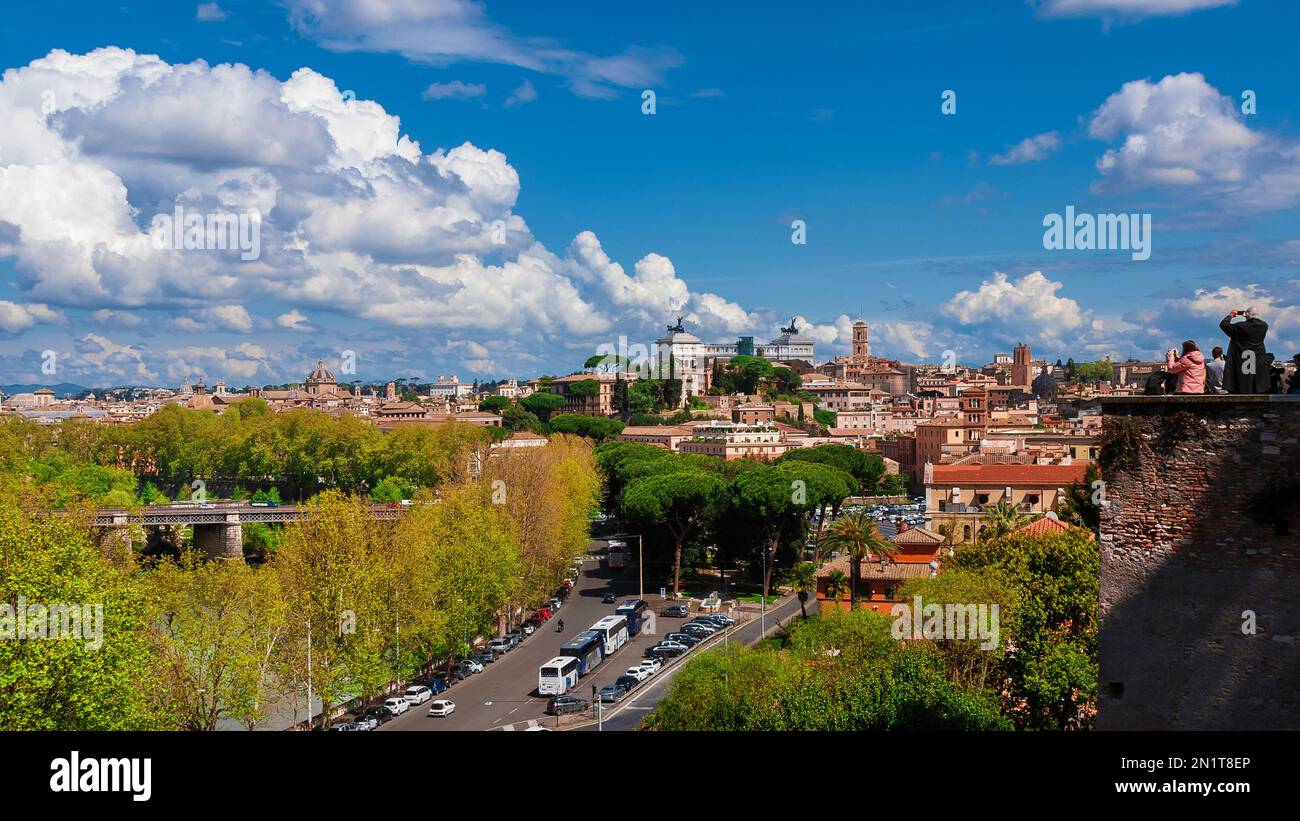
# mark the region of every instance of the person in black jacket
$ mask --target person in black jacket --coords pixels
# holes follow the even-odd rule
[[[1220,328],[1230,340],[1227,353],[1227,363],[1224,370],[1223,388],[1230,394],[1268,393],[1270,389],[1270,374],[1271,362],[1263,344],[1269,326],[1260,319],[1253,308],[1245,311],[1234,310],[1220,322]],[[1243,321],[1233,322],[1238,316],[1244,317]]]

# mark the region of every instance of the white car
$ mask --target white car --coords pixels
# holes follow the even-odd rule
[[[659,659],[653,658],[646,658],[641,661],[639,666],[643,669],[648,671],[651,675],[658,672],[662,668],[662,663]]]
[[[648,678],[653,673],[648,669],[641,666],[635,666],[633,667],[629,667],[625,672],[625,674],[641,682]]]
[[[393,712],[394,716],[402,714],[410,708],[410,703],[403,697],[392,697],[385,700],[384,706],[388,708]]]
[[[535,725],[535,726],[526,727],[525,732],[536,731],[550,731],[550,728]]]
[[[416,685],[410,687],[404,692],[403,699],[413,706],[429,701],[433,695],[432,691],[428,687]]]
[[[456,707],[455,703],[449,700],[436,700],[431,703],[427,715],[432,717],[447,716],[454,712]]]

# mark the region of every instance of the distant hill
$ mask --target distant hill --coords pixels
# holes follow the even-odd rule
[[[30,393],[42,388],[47,388],[51,390],[59,397],[84,393],[90,389],[78,384],[64,382],[52,385],[30,384],[22,384],[0,385],[0,389],[7,397],[19,393]]]

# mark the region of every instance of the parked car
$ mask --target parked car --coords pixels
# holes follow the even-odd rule
[[[549,605],[538,609],[533,618],[540,623],[547,621],[553,616],[553,611]]]
[[[410,708],[410,704],[402,697],[389,697],[384,702],[384,706],[393,712],[394,715],[400,715]]]
[[[473,662],[481,667],[494,662],[502,654],[489,646],[485,646],[473,652],[467,660]],[[475,670],[472,672],[482,672],[482,670]]]
[[[652,675],[652,671],[646,667],[638,665],[627,669],[625,675],[632,677],[639,683]]]
[[[651,674],[656,673],[661,669],[662,664],[658,659],[652,658],[647,658],[640,661],[640,666],[644,669],[649,670]]]
[[[734,626],[738,621],[733,617],[728,615],[717,613],[705,617],[710,621],[716,622],[724,626]]]
[[[523,731],[527,732],[532,731],[550,731],[550,728],[538,725],[528,727]]]
[[[679,643],[689,648],[694,646],[702,641],[702,637],[685,632],[675,632],[664,635],[664,640]]]
[[[407,688],[403,695],[403,699],[411,705],[418,705],[430,700],[433,696],[431,689],[422,685],[414,685]]]
[[[363,718],[369,720],[373,720],[377,726],[390,720],[396,716],[393,711],[384,706],[376,706],[366,711]]]
[[[427,715],[432,717],[449,715],[455,710],[456,704],[449,700],[436,700],[431,703]]]
[[[344,722],[331,725],[330,731],[337,731],[341,732],[346,731],[355,731],[359,729],[354,722]]]
[[[627,674],[619,676],[616,680],[614,684],[623,686],[628,693],[637,686],[642,679]]]
[[[621,684],[609,684],[601,688],[599,692],[599,700],[604,703],[616,703],[621,700],[627,693],[627,688]]]
[[[439,676],[435,676],[424,682],[424,686],[428,688],[433,695],[437,695],[447,690],[450,686],[450,682],[444,678]]]
[[[674,642],[661,642],[646,649],[645,655],[655,657],[673,657],[681,655],[687,651],[687,647],[682,644]]]
[[[718,631],[717,628],[708,627],[704,625],[696,623],[683,625],[679,628],[680,632],[687,633],[703,640],[708,638]]]
[[[589,707],[589,701],[575,696],[567,695],[559,695],[551,698],[547,708],[550,713],[557,716],[563,714],[582,712],[586,711]]]
[[[354,731],[371,731],[377,728],[386,719],[382,720],[375,715],[373,709],[364,715],[351,722]]]
[[[688,606],[684,604],[674,604],[668,606],[661,611],[661,615],[665,617],[684,618],[688,616],[689,612]]]
[[[510,630],[504,635],[511,640],[513,646],[516,646],[522,642],[525,637],[521,627]]]
[[[489,642],[488,648],[498,654],[503,654],[509,651],[513,645],[509,638],[502,637],[494,639]]]
[[[561,599],[557,597],[554,597],[547,601],[547,608],[554,616],[555,611],[559,610],[563,603]]]
[[[447,673],[447,677],[449,681],[458,681],[466,679],[473,675],[473,670],[462,662],[452,666]]]
[[[460,664],[465,666],[471,674],[481,673],[485,668],[485,663],[475,657],[481,654],[477,654],[461,661]],[[487,656],[490,661],[496,655],[485,653],[480,655]]]

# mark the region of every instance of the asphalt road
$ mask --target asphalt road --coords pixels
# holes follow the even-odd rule
[[[535,695],[538,667],[556,655],[562,644],[603,617],[613,614],[616,605],[600,602],[607,591],[615,594],[620,602],[638,595],[638,580],[635,566],[612,571],[602,566],[600,556],[606,546],[604,540],[595,540],[576,584],[557,615],[503,657],[486,666],[485,671],[457,683],[436,698],[453,700],[457,710],[448,717],[428,717],[427,704],[414,706],[404,714],[379,727],[379,731],[443,731],[524,730],[532,724],[558,729],[592,721],[596,713],[555,717],[544,712],[549,698]],[[645,648],[657,642],[661,634],[673,631],[682,620],[656,617],[654,626],[629,639],[627,644],[582,680],[571,693],[590,700],[593,684],[597,689],[613,681],[642,659]],[[662,697],[677,665],[666,665],[662,671],[636,687],[620,704],[604,706],[604,729],[632,730]],[[769,609],[767,623],[769,633],[778,622],[799,613],[798,601],[794,597]],[[728,640],[757,641],[759,631],[757,617],[750,623],[743,622],[731,630]],[[655,591],[645,591],[649,609],[658,612],[666,604]],[[564,634],[557,633],[555,627],[560,618],[565,622]],[[698,647],[678,662],[699,653]]]
[[[485,671],[455,684],[436,698],[451,699],[456,705],[456,711],[448,717],[427,717],[427,705],[416,705],[404,714],[386,723],[379,730],[459,730],[524,729],[530,721],[554,728],[557,719],[544,713],[548,698],[535,695],[539,666],[557,655],[562,644],[603,617],[614,613],[615,605],[600,603],[604,593],[613,591],[621,600],[637,596],[636,569],[611,571],[601,566],[600,556],[593,551],[605,549],[604,540],[596,540],[583,566],[577,582],[557,614],[534,634],[496,661],[487,665]],[[589,698],[591,684],[599,686],[610,683],[628,667],[639,661],[644,647],[657,640],[643,634],[633,638],[594,672],[581,680],[576,694]],[[560,618],[565,622],[564,634],[557,633],[555,627]],[[565,724],[578,720],[566,715]],[[647,600],[658,603],[657,594]]]
[[[606,705],[602,721],[576,728],[585,731],[627,731],[634,730],[667,693],[673,676],[680,669],[681,663],[668,666],[633,690],[623,701],[616,705]],[[768,608],[765,620],[766,631],[769,636],[779,624],[798,616],[800,612],[798,598],[793,596]],[[760,637],[760,620],[756,617],[751,620],[739,624],[725,637],[726,641],[739,641],[749,644],[756,643]],[[719,635],[693,649],[689,654],[678,660],[683,662],[705,649],[721,644],[725,638]],[[816,601],[809,601],[808,606],[810,614],[816,612]]]

